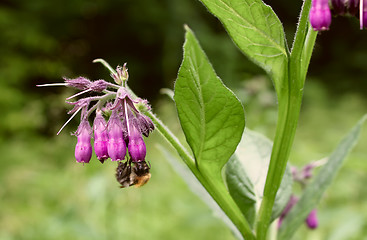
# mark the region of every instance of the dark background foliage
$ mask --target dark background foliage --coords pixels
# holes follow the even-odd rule
[[[108,73],[96,64],[92,64],[92,59],[103,57],[114,66],[128,62],[131,78],[130,85],[140,96],[148,98],[152,101],[158,97],[160,87],[172,87],[182,57],[183,25],[187,24],[194,29],[218,73],[229,86],[236,87],[242,81],[262,73],[262,71],[243,57],[232,44],[221,25],[202,5],[199,1],[169,0],[111,1],[84,1],[80,0],[66,1],[53,1],[37,0],[31,1],[13,0],[3,2],[0,6],[1,53],[0,60],[1,65],[0,78],[3,93],[0,102],[2,110],[9,111],[27,106],[36,97],[40,97],[61,90],[44,90],[35,88],[36,83],[61,82],[61,76],[74,77],[82,74],[93,79],[108,78]],[[309,76],[318,76],[323,85],[336,96],[346,91],[355,91],[364,92],[366,87],[364,62],[367,57],[365,31],[358,31],[357,18],[344,18],[338,17],[333,20],[330,31],[320,35],[311,64]],[[284,24],[290,47],[302,1],[288,1],[282,0],[270,3]],[[40,117],[47,118],[39,128],[50,129],[56,120],[50,120],[53,116],[47,114]],[[13,122],[14,116],[7,116],[0,121]],[[34,122],[28,122],[24,128],[29,129]]]

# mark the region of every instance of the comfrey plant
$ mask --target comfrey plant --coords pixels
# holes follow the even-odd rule
[[[317,205],[338,171],[347,155],[356,142],[367,115],[358,122],[322,164],[309,164],[299,171],[289,165],[288,160],[295,135],[300,112],[305,80],[314,45],[319,31],[328,29],[331,21],[331,15],[329,1],[319,0],[304,0],[292,47],[288,48],[282,24],[272,9],[260,0],[201,0],[208,10],[221,21],[235,44],[247,57],[264,69],[273,82],[278,102],[278,119],[273,142],[257,132],[245,129],[245,119],[243,106],[234,93],[227,88],[216,74],[193,32],[186,26],[183,61],[179,70],[172,97],[175,103],[179,120],[187,142],[188,150],[152,112],[146,101],[139,99],[131,92],[126,83],[128,76],[126,66],[115,71],[103,60],[97,59],[110,70],[116,84],[109,83],[103,80],[91,81],[84,78],[66,79],[61,85],[77,88],[82,91],[70,98],[89,92],[97,92],[98,96],[82,98],[73,103],[72,117],[81,111],[81,123],[75,134],[78,138],[75,154],[77,161],[85,163],[89,162],[92,153],[91,138],[92,130],[87,119],[96,111],[93,127],[94,135],[94,149],[98,159],[102,162],[108,158],[118,162],[116,177],[123,187],[134,185],[142,185],[150,179],[149,166],[145,161],[146,149],[142,135],[146,136],[155,128],[171,144],[192,174],[185,173],[186,181],[193,175],[200,183],[203,190],[196,190],[203,198],[209,195],[216,203],[228,224],[239,239],[264,240],[268,238],[289,240],[301,224],[305,222],[312,230],[319,225],[316,211]],[[362,27],[366,26],[365,21],[365,1],[336,1],[331,1],[334,14],[348,14],[353,15],[359,13]],[[297,196],[292,192],[293,181],[302,185],[302,193]],[[163,150],[170,160],[176,157]],[[317,175],[311,171],[318,166]]]
[[[64,78],[64,83],[38,85],[39,87],[48,86],[65,86],[75,88],[82,91],[66,99],[68,100],[84,94],[88,92],[95,92],[98,96],[84,97],[74,102],[66,102],[75,106],[68,114],[73,114],[69,120],[64,124],[58,133],[59,134],[69,121],[80,111],[81,113],[80,125],[74,135],[77,136],[77,143],[75,147],[75,157],[77,162],[82,163],[89,163],[92,156],[92,147],[91,140],[94,132],[94,148],[96,156],[101,163],[109,158],[113,161],[118,161],[116,177],[122,187],[134,186],[142,186],[150,179],[149,166],[145,160],[146,154],[146,147],[143,136],[148,137],[150,132],[154,130],[154,125],[150,118],[142,113],[151,109],[147,101],[136,97],[133,98],[126,85],[128,78],[128,71],[125,64],[123,67],[117,67],[116,71],[112,71],[111,75],[116,84],[109,83],[104,80],[91,81],[87,78],[81,77],[74,79],[70,79]],[[93,131],[88,119],[93,112],[95,112],[95,117],[93,123]],[[107,123],[104,115],[109,115]],[[103,60],[95,60],[103,62]]]

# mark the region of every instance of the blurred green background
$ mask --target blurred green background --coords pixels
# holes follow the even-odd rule
[[[245,107],[248,127],[273,137],[276,120],[276,101],[271,82],[260,69],[246,59],[234,46],[221,25],[198,0],[98,0],[94,1],[76,0],[9,0],[0,2],[0,108],[2,112],[0,119],[0,239],[168,239],[235,239],[228,228],[186,185],[156,147],[160,145],[171,149],[156,132],[147,140],[148,150],[147,160],[152,163],[152,180],[141,189],[119,189],[114,176],[115,164],[108,162],[102,165],[94,158],[85,166],[75,163],[74,156],[75,137],[68,134],[76,130],[78,120],[73,120],[59,136],[54,135],[68,118],[64,99],[76,92],[70,89],[56,88],[36,88],[35,84],[61,82],[63,76],[72,78],[82,75],[91,79],[109,79],[108,72],[100,65],[91,63],[93,59],[104,58],[113,66],[128,62],[131,88],[140,96],[148,99],[159,116],[176,132],[181,135],[173,104],[166,96],[160,95],[159,90],[164,87],[172,88],[182,56],[183,24],[188,24],[195,32],[218,74],[238,95]],[[291,159],[292,164],[298,166],[327,156],[346,132],[367,112],[367,67],[367,31],[359,31],[357,19],[339,17],[333,19],[330,31],[319,34],[306,85],[302,113]],[[364,184],[367,180],[367,134],[365,129],[359,143],[319,206],[320,227],[312,232],[302,227],[294,239],[367,239],[367,189]],[[270,3],[283,22],[290,46],[302,1],[276,0]]]

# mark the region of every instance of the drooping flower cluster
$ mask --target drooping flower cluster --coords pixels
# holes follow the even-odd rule
[[[280,216],[278,222],[278,228],[281,227],[282,223],[284,219],[288,214],[292,208],[296,205],[299,199],[299,198],[292,194],[286,206]],[[318,226],[317,210],[315,209],[313,209],[308,215],[305,221],[306,224],[309,229],[316,229]]]
[[[111,75],[118,85],[101,80],[91,81],[83,77],[72,79],[63,78],[65,83],[38,85],[41,86],[54,86],[59,85],[76,88],[82,91],[68,98],[68,100],[88,92],[100,93],[96,96],[92,96],[81,98],[74,102],[67,102],[75,107],[68,113],[73,115],[58,132],[60,132],[64,127],[77,113],[81,111],[81,119],[80,124],[77,130],[74,134],[77,138],[77,143],[75,149],[75,157],[77,162],[84,163],[89,163],[93,150],[91,142],[92,136],[94,136],[94,151],[98,160],[102,163],[109,158],[113,161],[119,161],[116,177],[123,187],[135,185],[140,186],[146,183],[150,177],[149,171],[150,167],[145,160],[146,154],[146,147],[143,136],[148,137],[150,132],[154,130],[154,125],[150,118],[142,113],[149,111],[150,107],[147,101],[136,97],[133,98],[126,85],[128,77],[126,63],[123,67],[119,67]],[[95,112],[93,127],[91,127],[88,118]],[[118,91],[110,91],[114,89]]]
[[[367,0],[330,0],[332,1],[326,0],[312,0],[312,5],[309,16],[311,25],[315,31],[321,31],[328,30],[332,20],[332,14],[336,15],[347,16],[345,15],[359,17],[360,24],[360,28],[362,29],[367,26]]]
[[[313,175],[313,171],[315,168],[325,164],[326,159],[323,159],[318,161],[308,164],[301,169],[297,169],[296,167],[292,167],[292,175],[293,181],[299,183],[301,186],[303,190],[305,187],[308,183],[309,179],[311,179]],[[284,220],[287,216],[291,210],[297,203],[300,199],[298,197],[292,194],[286,206],[283,210],[278,220],[278,229],[282,224]],[[318,227],[317,209],[312,209],[305,220],[306,225],[310,229],[314,229]]]

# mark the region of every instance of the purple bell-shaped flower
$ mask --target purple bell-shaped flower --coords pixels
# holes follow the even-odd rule
[[[328,0],[312,0],[312,6],[310,10],[310,14],[309,16],[310,22],[312,26],[315,31],[319,31],[328,30],[331,23],[331,14],[329,6]]]
[[[360,0],[360,29],[362,29],[367,26],[367,0]]]
[[[307,226],[311,229],[314,229],[318,227],[318,226],[317,210],[313,209],[309,214],[306,220],[306,222]]]
[[[128,137],[128,149],[132,162],[140,162],[145,160],[146,152],[146,147],[142,136],[141,133],[134,124],[130,124],[129,128]]]
[[[90,125],[87,119],[86,118],[81,121],[81,122],[75,134],[77,137],[77,143],[75,149],[75,157],[77,161],[77,162],[84,163],[89,163],[90,160],[92,155],[92,151],[91,138],[92,130]]]
[[[94,120],[93,126],[94,130],[94,149],[97,157],[100,162],[102,163],[107,159],[109,158],[108,151],[108,142],[107,125],[106,121],[102,115],[101,111],[97,109],[96,114],[96,116]]]
[[[108,154],[112,161],[120,161],[124,160],[126,153],[126,144],[123,138],[123,130],[122,123],[119,117],[117,112],[113,112],[109,119],[107,127],[108,131],[108,145],[107,150],[108,148]]]

